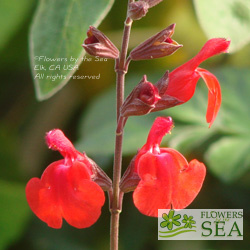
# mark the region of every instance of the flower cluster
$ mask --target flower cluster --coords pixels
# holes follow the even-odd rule
[[[53,228],[61,228],[63,218],[71,225],[77,228],[86,228],[95,223],[101,214],[101,209],[105,201],[104,191],[108,191],[111,205],[114,191],[112,187],[112,182],[100,167],[84,153],[77,151],[72,144],[58,128],[47,133],[46,140],[49,148],[60,152],[64,159],[52,163],[44,171],[41,178],[31,178],[26,187],[26,197],[31,210],[43,221]],[[159,147],[164,135],[169,133],[173,127],[172,117],[158,117],[153,124],[145,144],[134,157],[131,162],[118,185],[119,179],[115,185],[121,198],[125,192],[133,191],[133,200],[136,207],[143,215],[158,217],[158,209],[182,209],[188,206],[198,194],[203,184],[206,173],[206,169],[204,164],[195,159],[188,162],[182,154],[174,149]],[[201,77],[205,82],[208,89],[208,104],[206,118],[210,128],[218,113],[221,103],[221,94],[220,85],[216,77],[208,71],[198,67],[202,62],[211,57],[221,53],[227,52],[230,42],[223,38],[215,38],[207,41],[196,56],[171,72],[168,71],[154,84],[147,80],[147,75],[143,76],[142,80],[134,88],[122,104],[118,106],[118,114],[117,137],[123,129],[129,116],[139,116],[180,105],[190,100],[194,94],[197,82]],[[131,60],[141,60],[158,58],[171,55],[183,46],[171,39],[176,25],[173,24],[143,42],[131,51],[127,59],[120,63],[120,52],[107,36],[91,25],[82,46],[91,55],[116,60],[117,65],[124,66],[119,73],[126,71]],[[141,18],[147,14],[148,10],[163,0],[137,0],[129,3],[127,18],[128,23]],[[165,216],[166,221],[162,224],[170,229],[179,223],[175,221],[172,212],[170,217]],[[191,227],[191,218],[185,218],[186,227]],[[114,203],[123,199],[118,198]]]
[[[154,85],[146,80],[145,75],[142,81],[151,86],[151,91],[147,91],[147,96],[140,94],[145,92],[145,88],[141,81],[131,93],[135,92],[138,94],[133,98],[131,98],[131,94],[125,101],[121,110],[121,115],[125,116],[134,115],[141,115],[142,111],[147,110],[145,108],[150,100],[154,100],[150,107],[146,113],[153,112],[173,107],[174,106],[182,104],[190,100],[194,94],[196,85],[200,77],[204,80],[208,88],[208,105],[206,119],[210,127],[214,121],[218,113],[221,103],[221,91],[219,83],[217,79],[213,74],[206,70],[198,67],[205,60],[215,55],[222,53],[227,52],[230,43],[231,42],[223,38],[214,38],[216,39],[211,39],[207,42],[196,56],[184,64],[169,73],[167,71],[161,79]],[[126,113],[127,107],[131,110],[134,104],[134,111]],[[135,104],[138,103],[138,99],[144,104],[139,107]],[[144,96],[142,101],[139,96]]]

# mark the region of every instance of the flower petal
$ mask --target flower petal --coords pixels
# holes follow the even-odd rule
[[[60,129],[53,129],[47,133],[45,139],[47,144],[50,149],[57,151],[59,151],[64,157],[68,155],[71,159],[72,158],[76,157],[76,151],[72,143],[71,142],[64,134]]]
[[[178,221],[176,221],[174,219],[172,223],[176,226],[180,226],[182,224]]]
[[[170,133],[170,132],[173,127],[173,122],[171,117],[157,117],[154,122],[152,127],[151,128],[147,139],[146,146],[148,148],[157,145],[159,146],[161,142],[163,137],[166,133]]]
[[[163,213],[162,218],[167,221],[169,221],[169,218],[167,214],[165,213]]]
[[[26,196],[29,204],[33,212],[43,221],[53,228],[60,228],[62,225],[62,217],[71,225],[77,228],[85,228],[91,226],[99,218],[105,198],[104,193],[100,187],[90,179],[89,171],[85,166],[85,165],[79,162],[74,162],[72,166],[64,166],[64,160],[60,160],[49,165],[42,175],[41,180],[37,178],[34,178],[29,181],[26,187]]]
[[[207,86],[209,91],[208,94],[208,104],[206,116],[206,119],[209,124],[209,126],[210,128],[215,119],[217,115],[221,105],[221,101],[222,99],[221,94],[221,90],[220,85],[217,79],[213,74],[206,70],[201,68],[198,68],[196,71],[198,72],[205,82]]]
[[[140,212],[146,215],[151,216],[158,217],[158,209],[171,209],[171,203],[172,179],[165,163],[166,161],[166,157],[156,156],[150,153],[147,153],[140,157],[139,164],[139,175],[141,179],[138,185],[133,194],[134,203]]]
[[[68,178],[71,182],[68,186],[66,195],[64,197],[61,201],[62,208],[63,212],[63,216],[68,223],[73,226],[77,228],[85,228],[90,226],[96,222],[99,217],[101,213],[101,207],[103,206],[105,199],[104,193],[100,186],[94,182],[88,179],[83,179],[81,175],[85,170],[78,161],[69,169]]]
[[[174,223],[170,222],[167,227],[168,227],[169,230],[172,230],[173,228],[173,224]]]
[[[195,159],[194,158],[185,169],[175,176],[175,187],[172,194],[172,202],[173,208],[178,209],[182,209],[188,206],[195,198],[199,192],[202,186],[205,177],[206,171],[205,165]]]
[[[55,198],[55,193],[50,190],[50,186],[47,186],[43,184],[39,178],[33,178],[27,183],[26,188],[26,197],[29,205],[31,209],[36,215],[38,218],[45,222],[51,227],[56,229],[61,228],[62,224],[62,219],[60,207],[58,203]]]
[[[169,212],[169,218],[172,219],[173,219],[174,213],[175,211],[171,209]]]
[[[201,63],[211,57],[219,54],[228,52],[228,48],[230,44],[230,40],[228,40],[224,38],[214,38],[207,41],[197,55],[189,61],[183,65],[182,66],[186,65],[186,67],[190,70],[194,71]]]
[[[170,223],[166,221],[163,222],[161,222],[160,225],[162,228],[167,227],[167,225]]]
[[[176,214],[173,218],[173,220],[177,220],[181,218],[181,215],[179,213],[177,216]]]
[[[204,61],[210,57],[227,51],[230,43],[231,42],[223,38],[215,38],[207,41],[206,43],[197,55],[193,58],[184,64],[172,71],[169,75],[169,82],[167,90],[165,94],[178,98],[180,100],[185,102],[192,98],[195,91],[196,84],[200,77],[200,75],[195,71],[198,66]]]
[[[54,189],[54,176],[53,178],[54,173],[59,166],[64,166],[64,160],[60,160],[53,163],[48,166],[45,170],[40,180],[39,178],[33,178],[27,183],[26,188],[26,195],[28,203],[32,211],[43,221],[47,223],[49,227],[56,228],[61,228],[62,224],[61,208],[59,203],[58,196]]]
[[[189,165],[188,165],[186,160],[179,152],[172,149],[162,149],[160,154],[156,155],[149,152],[141,156],[138,162],[138,173],[141,179],[133,194],[134,203],[140,212],[146,215],[157,217],[158,215],[158,209],[183,209],[191,203],[197,195],[200,190],[204,180],[206,171],[204,165],[196,160],[191,161]]]

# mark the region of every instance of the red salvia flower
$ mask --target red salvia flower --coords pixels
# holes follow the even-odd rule
[[[215,120],[221,104],[221,91],[219,83],[217,79],[213,74],[208,71],[204,69],[198,68],[201,63],[210,57],[227,51],[230,43],[231,42],[227,40],[222,38],[216,38],[208,40],[199,53],[193,58],[184,64],[177,68],[169,74],[169,81],[167,89],[165,94],[179,99],[182,103],[187,101],[191,99],[195,91],[196,85],[201,76],[205,82],[207,86],[209,91],[208,96],[208,105],[206,117],[207,122],[209,123],[209,128]],[[160,99],[158,103],[159,107],[158,109],[157,104],[153,112],[164,108],[160,104]]]
[[[41,178],[32,178],[28,183],[26,187],[26,195],[28,203],[32,211],[43,221],[53,228],[61,228],[63,218],[71,225],[77,228],[85,228],[90,226],[96,222],[101,213],[101,207],[103,206],[105,199],[104,193],[101,187],[93,181],[93,161],[89,159],[86,155],[77,151],[69,140],[65,136],[61,130],[56,129],[51,131],[47,134],[46,139],[49,148],[59,151],[63,155],[64,159],[52,163],[46,168]]]
[[[182,209],[188,206],[192,202],[199,192],[202,186],[205,177],[206,169],[204,164],[195,159],[188,163],[184,156],[174,149],[168,148],[160,148],[159,146],[164,135],[171,132],[170,131],[173,126],[172,117],[158,117],[155,121],[149,133],[147,141],[138,153],[135,159],[133,172],[138,174],[139,182],[133,194],[134,203],[140,212],[146,215],[157,217],[158,215],[158,209]]]

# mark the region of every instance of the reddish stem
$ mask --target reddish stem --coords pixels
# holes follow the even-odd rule
[[[121,177],[122,163],[122,146],[123,136],[124,118],[120,118],[120,109],[123,103],[124,99],[124,87],[125,75],[127,72],[127,68],[128,64],[126,60],[129,40],[132,21],[131,19],[127,17],[124,26],[122,45],[120,56],[118,60],[116,60],[116,66],[115,68],[117,77],[116,80],[116,90],[117,100],[116,104],[117,104],[116,108],[117,112],[117,129],[115,145],[114,161],[113,172],[113,193],[111,198],[110,196],[111,204],[110,210],[111,214],[111,221],[110,244],[110,250],[118,250],[119,225],[119,220],[120,214],[122,207],[122,203],[123,193],[119,190],[119,185]],[[129,3],[135,0],[129,0],[128,4]]]

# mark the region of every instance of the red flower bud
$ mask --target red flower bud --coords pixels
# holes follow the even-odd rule
[[[131,60],[141,60],[158,58],[170,55],[172,54],[178,49],[183,46],[171,39],[171,35],[172,36],[174,32],[175,24],[173,24],[168,27],[155,35],[142,43],[131,51],[130,56]]]
[[[94,27],[90,25],[88,32],[87,30],[87,35],[88,37],[84,42],[82,45],[86,52],[93,56],[98,56],[104,58],[108,58],[115,59],[119,57],[119,51],[113,43],[100,31]]]
[[[126,99],[123,104],[120,111],[121,115],[125,117],[132,116],[144,115],[152,111],[160,110],[163,104],[164,109],[169,108],[175,106],[182,102],[174,97],[166,95],[165,94],[168,84],[168,72],[166,72],[162,78],[154,85],[150,82],[147,81],[146,74],[143,78],[139,84],[134,88],[130,94]]]
[[[155,106],[155,104],[160,98],[158,94],[158,89],[151,83],[147,81],[146,75],[145,74],[143,78],[140,82],[132,91],[128,97],[127,97],[122,106],[120,112],[121,116],[128,117],[128,116],[139,115],[143,115],[149,113]]]
[[[46,134],[46,141],[49,147],[54,150],[58,150],[63,155],[64,159],[54,162],[47,167],[42,175],[41,179],[37,178],[32,178],[28,183],[26,187],[26,195],[28,203],[32,211],[43,221],[53,228],[61,228],[63,218],[71,225],[77,228],[85,228],[90,226],[96,222],[101,213],[101,207],[103,206],[105,199],[104,193],[101,187],[94,181],[99,178],[99,182],[105,182],[104,186],[111,185],[111,180],[105,175],[99,173],[104,173],[95,163],[84,154],[77,151],[69,140],[65,136],[61,130],[55,129]]]
[[[137,1],[129,4],[128,9],[128,17],[129,17],[134,20],[138,20],[145,16],[147,13],[149,8],[149,4],[144,1]]]

